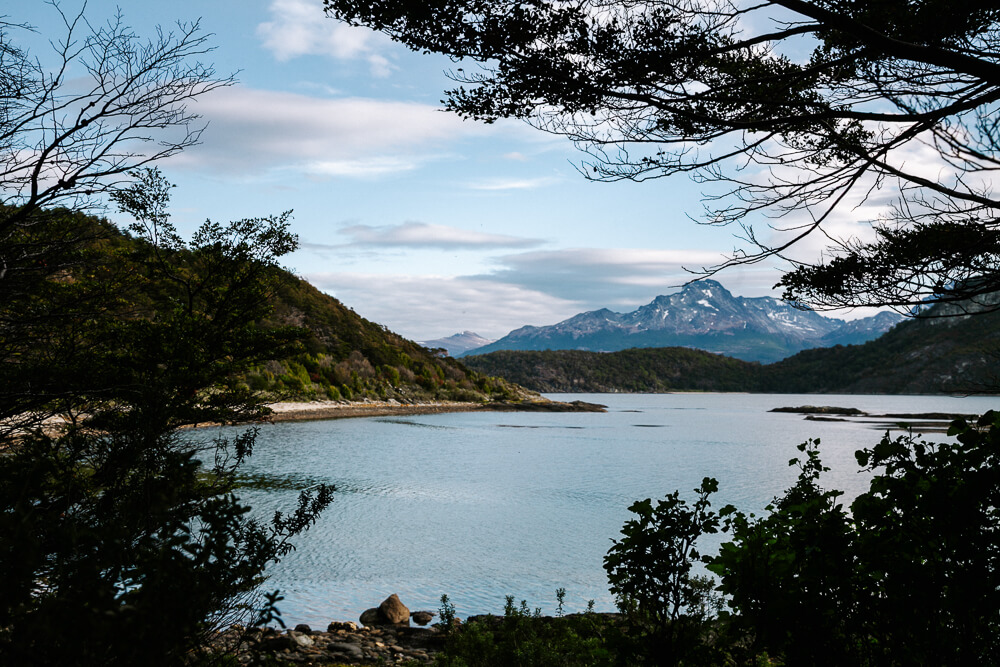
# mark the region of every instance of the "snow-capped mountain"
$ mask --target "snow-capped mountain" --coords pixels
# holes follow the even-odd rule
[[[433,349],[440,348],[445,349],[449,355],[453,357],[458,356],[467,351],[487,345],[495,341],[483,337],[474,332],[466,331],[443,338],[418,343],[425,347]]]
[[[596,351],[614,351],[636,347],[658,347],[679,346],[697,348],[750,361],[776,361],[808,348],[858,343],[878,337],[903,318],[895,313],[880,313],[876,316],[850,322],[823,316],[811,311],[797,309],[773,297],[735,297],[717,281],[704,280],[686,286],[678,293],[658,297],[645,306],[624,314],[605,309],[583,313],[551,326],[519,328],[493,343],[469,351],[464,354],[483,354],[497,350],[578,349]]]

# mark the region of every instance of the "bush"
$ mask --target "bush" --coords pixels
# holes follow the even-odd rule
[[[525,600],[515,606],[513,595],[507,597],[503,617],[489,616],[471,618],[466,624],[455,625],[454,608],[444,595],[440,613],[443,628],[449,633],[445,648],[438,656],[435,664],[450,667],[543,667],[608,666],[620,664],[613,650],[614,627],[592,611],[592,602],[587,612],[570,616],[542,617],[538,609],[532,611]],[[564,591],[560,589],[557,594],[561,611]]]
[[[620,610],[630,622],[630,629],[644,659],[656,664],[672,665],[693,659],[707,660],[711,651],[709,636],[714,631],[713,620],[721,608],[721,599],[714,594],[714,583],[707,577],[690,575],[693,565],[702,559],[695,546],[700,536],[718,532],[721,517],[710,509],[709,496],[718,489],[718,481],[706,477],[697,490],[697,500],[690,506],[674,491],[654,506],[651,499],[636,502],[628,509],[638,516],[622,527],[622,539],[615,542],[604,559],[611,591],[616,597]],[[728,514],[733,509],[727,506],[721,511]]]
[[[994,664],[1000,641],[1000,415],[990,411],[974,424],[959,420],[948,430],[957,443],[931,443],[908,436],[884,437],[875,447],[857,452],[857,460],[864,469],[875,473],[868,492],[857,497],[847,513],[836,501],[839,493],[821,490],[817,481],[822,470],[815,441],[799,446],[808,459],[791,461],[802,469],[798,481],[759,521],[736,514],[732,519],[733,541],[724,546],[709,568],[722,577],[722,590],[730,596],[735,620],[755,641],[757,649],[784,656],[790,664],[840,665],[917,664],[951,665]]]

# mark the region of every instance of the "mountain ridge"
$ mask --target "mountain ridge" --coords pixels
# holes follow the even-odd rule
[[[906,320],[882,336],[862,344],[808,349],[782,360],[764,365],[685,348],[634,348],[609,353],[568,350],[532,351],[501,351],[463,358],[464,365],[479,372],[498,376],[540,392],[613,392],[734,391],[759,393],[930,394],[1000,393],[1000,311],[966,315],[949,304],[939,304],[924,316]],[[960,314],[941,315],[953,311]]]
[[[582,350],[600,352],[612,352],[630,348],[683,347],[699,349],[747,361],[774,362],[809,348],[865,342],[880,335],[904,318],[894,313],[883,313],[853,321],[825,317],[813,311],[796,308],[773,297],[736,297],[715,280],[703,280],[685,286],[679,293],[658,296],[649,303],[627,313],[618,313],[606,308],[580,313],[553,325],[539,327],[527,325],[514,330],[493,343],[460,353],[461,357],[485,354],[501,350]]]

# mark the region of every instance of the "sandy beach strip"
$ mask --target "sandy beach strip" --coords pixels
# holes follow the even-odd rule
[[[400,416],[488,410],[483,404],[464,402],[450,402],[446,401],[406,404],[395,401],[360,401],[356,402],[316,401],[314,402],[280,402],[267,405],[273,411],[269,419],[274,422],[336,419],[345,418],[392,416]]]

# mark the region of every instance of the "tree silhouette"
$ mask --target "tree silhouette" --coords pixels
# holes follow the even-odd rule
[[[452,74],[460,85],[447,93],[446,106],[463,116],[489,123],[501,118],[522,118],[541,130],[568,137],[589,155],[580,166],[587,177],[598,180],[641,180],[686,173],[709,187],[705,218],[710,224],[741,224],[751,248],[704,272],[781,256],[793,264],[781,282],[787,299],[817,307],[892,306],[904,312],[927,299],[961,302],[1000,289],[1000,232],[997,225],[998,198],[990,180],[1000,164],[997,103],[1000,98],[1000,8],[988,0],[766,0],[752,4],[726,0],[609,0],[493,2],[478,0],[380,1],[324,0],[328,15],[382,31],[415,50],[447,54],[464,65]],[[839,239],[823,227],[833,212],[869,199],[883,202],[890,193],[896,200],[873,224],[874,236],[867,240]],[[827,257],[816,265],[797,262],[792,249],[803,237],[830,233]],[[756,215],[787,216],[776,241],[764,238],[751,224]],[[474,72],[463,70],[467,60],[480,64]],[[993,300],[982,300],[978,307],[994,308]]]

